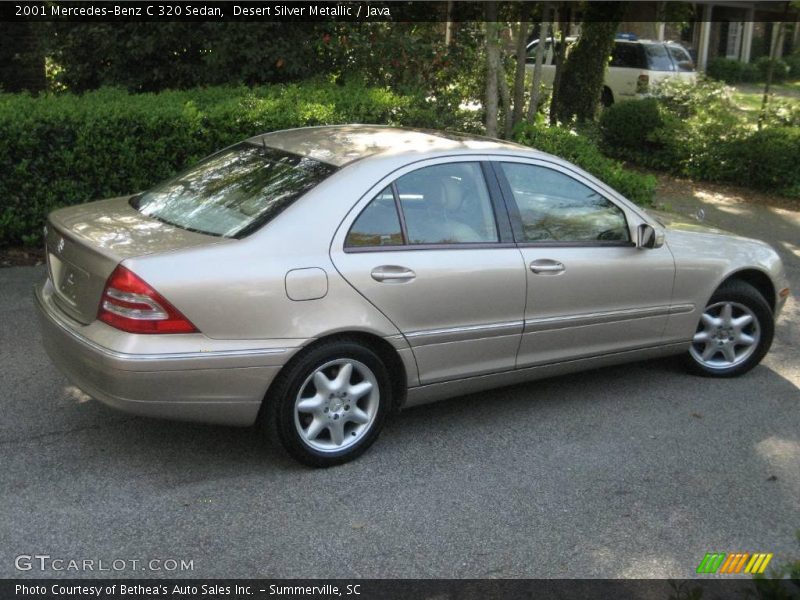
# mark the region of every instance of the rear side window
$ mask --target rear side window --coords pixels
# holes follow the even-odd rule
[[[649,69],[655,71],[673,71],[674,67],[667,51],[666,47],[662,44],[645,44],[644,46]]]
[[[639,69],[646,68],[641,45],[637,44],[616,42],[614,46],[610,63],[610,66],[622,68],[635,68]]]
[[[682,47],[674,45],[668,45],[667,49],[677,70],[683,72],[691,72],[695,70],[695,66],[691,57],[687,51]]]
[[[370,203],[359,216],[348,233],[345,243],[346,247],[398,246],[404,243],[403,235],[395,200],[391,186],[386,186]]]
[[[476,162],[458,162],[420,168],[401,177],[378,194],[357,217],[345,239],[345,248],[411,245],[450,245],[499,242],[499,237],[493,208],[480,164]]]
[[[332,174],[337,168],[313,159],[292,154],[248,142],[243,142],[210,157],[179,175],[132,199],[130,204],[142,214],[184,229],[217,236],[239,238],[249,234],[274,218],[301,196]]]

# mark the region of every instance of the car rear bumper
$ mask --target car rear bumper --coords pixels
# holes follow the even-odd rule
[[[254,423],[268,387],[280,369],[297,348],[243,348],[237,340],[231,348],[220,348],[217,342],[213,343],[214,349],[163,353],[124,352],[104,346],[85,334],[89,330],[95,332],[106,324],[83,326],[71,320],[52,303],[52,287],[48,281],[34,289],[44,347],[50,358],[72,383],[94,398],[114,408],[136,415],[230,425],[247,426]]]

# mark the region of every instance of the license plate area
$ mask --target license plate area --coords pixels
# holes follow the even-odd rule
[[[65,301],[72,307],[77,308],[79,299],[78,295],[82,289],[85,289],[88,284],[89,276],[88,272],[75,266],[52,253],[48,252],[48,266],[50,277],[59,298]]]

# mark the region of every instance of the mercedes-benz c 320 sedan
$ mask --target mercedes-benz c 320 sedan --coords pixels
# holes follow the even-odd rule
[[[84,391],[110,406],[141,415],[247,426],[261,421],[298,461],[322,467],[355,458],[373,443],[392,409],[537,378],[628,361],[683,353],[694,372],[713,377],[740,375],[755,366],[770,348],[776,319],[789,293],[780,258],[767,244],[690,224],[665,224],[572,164],[522,146],[481,138],[371,126],[338,126],[282,131],[254,137],[218,152],[174,178],[140,194],[61,209],[51,213],[46,232],[49,277],[36,291],[45,345],[54,362]]]

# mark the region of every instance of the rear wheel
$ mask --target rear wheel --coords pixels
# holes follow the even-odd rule
[[[614,101],[613,94],[609,87],[604,87],[602,91],[601,98],[601,103],[603,107],[607,108],[613,105]]]
[[[342,340],[327,343],[312,349],[288,365],[279,377],[270,393],[264,415],[270,429],[292,457],[305,464],[317,467],[326,467],[350,461],[362,454],[377,438],[391,404],[391,389],[388,371],[379,356],[369,348],[352,341]]]
[[[755,288],[744,282],[734,281],[725,284],[714,293],[702,315],[688,353],[688,361],[691,369],[698,374],[715,377],[733,377],[747,372],[759,363],[770,348],[774,332],[773,314],[767,302]]]

